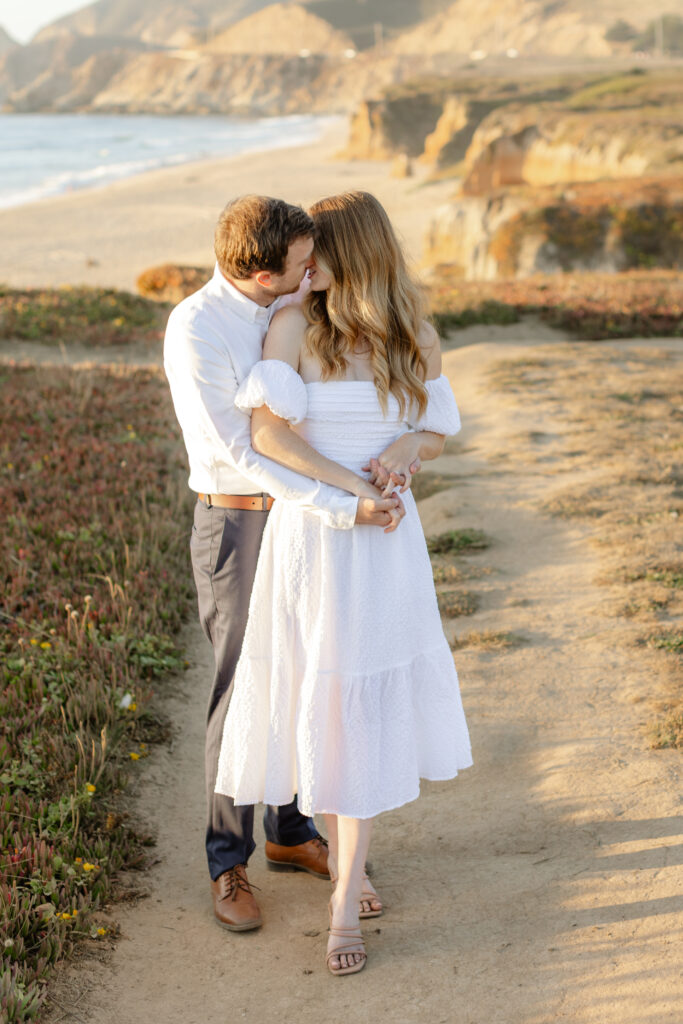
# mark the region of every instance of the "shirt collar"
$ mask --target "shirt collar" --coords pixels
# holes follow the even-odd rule
[[[274,309],[272,304],[268,307],[261,306],[238,290],[222,273],[216,262],[212,283],[216,291],[235,313],[247,322],[268,325]]]

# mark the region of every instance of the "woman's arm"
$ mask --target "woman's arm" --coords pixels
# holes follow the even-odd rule
[[[410,487],[413,475],[421,468],[422,462],[437,458],[443,451],[445,439],[444,435],[427,431],[417,431],[404,434],[394,442],[377,458],[372,458],[364,469],[370,472],[370,480],[385,491],[398,486],[401,494]],[[439,336],[431,324],[425,321],[418,340],[426,363],[426,380],[432,380],[441,376],[442,362]]]
[[[252,410],[251,421],[252,446],[259,453],[302,474],[343,489],[362,498],[380,498],[380,491],[367,480],[320,454],[292,429],[288,421],[275,415],[266,404]],[[303,343],[306,321],[299,307],[289,306],[278,312],[272,321],[265,341],[263,355],[264,359],[276,359],[286,362],[298,372],[301,347]]]

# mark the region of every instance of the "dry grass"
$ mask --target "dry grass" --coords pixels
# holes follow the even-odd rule
[[[633,348],[622,351],[607,345],[589,346],[570,343],[535,351],[532,358],[499,361],[488,378],[491,389],[515,403],[532,401],[538,416],[539,429],[528,433],[527,444],[514,443],[499,454],[510,470],[532,459],[543,464],[552,490],[539,504],[543,513],[590,524],[594,543],[600,548],[603,566],[596,582],[609,590],[608,614],[617,614],[627,625],[626,642],[644,644],[661,652],[663,687],[672,685],[665,661],[680,654],[683,643],[683,577],[681,523],[683,516],[683,387],[678,357],[664,348]],[[652,727],[658,745],[683,745],[679,719],[683,711],[683,690],[675,692],[673,710],[664,722]],[[650,625],[650,633],[643,639],[642,623]]]
[[[448,583],[460,583],[467,580],[480,579],[492,572],[491,568],[478,566],[455,566],[446,562],[436,562],[433,558],[432,562],[434,583],[438,585]]]
[[[442,534],[428,538],[427,544],[430,554],[462,554],[484,550],[490,546],[491,541],[483,531],[475,528],[465,528],[461,529],[448,531]]]
[[[512,632],[488,630],[478,631],[474,630],[453,639],[450,645],[453,650],[457,650],[468,647],[472,647],[484,650],[506,650],[518,647],[528,642],[525,638]]]
[[[654,749],[660,749],[673,747],[678,748],[683,748],[683,709],[670,712],[662,721],[652,724],[649,730],[651,745]]]
[[[443,591],[437,594],[439,610],[441,615],[448,618],[455,618],[474,614],[478,610],[479,604],[479,599],[477,595],[471,592],[460,590],[452,590],[448,591]]]

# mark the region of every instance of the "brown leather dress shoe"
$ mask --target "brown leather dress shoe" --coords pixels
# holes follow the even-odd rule
[[[220,875],[216,880],[211,882],[214,905],[214,913],[218,924],[231,931],[244,931],[261,927],[262,917],[247,878],[245,865],[238,865]]]
[[[304,843],[292,846],[284,846],[275,844],[269,841],[265,842],[265,854],[268,869],[274,871],[305,871],[317,877],[329,880],[328,859],[328,843],[321,836],[317,837]]]

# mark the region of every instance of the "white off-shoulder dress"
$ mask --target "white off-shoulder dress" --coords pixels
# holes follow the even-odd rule
[[[263,536],[244,640],[225,726],[215,790],[233,797],[237,804],[288,804],[297,792],[299,807],[307,815],[324,812],[367,819],[417,798],[420,779],[447,780],[472,764],[470,745],[452,653],[442,630],[427,547],[412,493],[403,494],[407,514],[393,534],[369,525],[341,531],[327,526],[318,516],[287,501],[275,501]],[[427,382],[429,401],[424,417],[401,419],[397,401],[390,396],[387,417],[383,414],[373,382],[335,380],[305,384],[291,366],[275,359],[257,363],[238,391],[236,403],[243,411],[266,404],[278,415],[287,419],[316,450],[357,472],[410,427],[453,435],[461,428],[457,407],[447,378]]]

